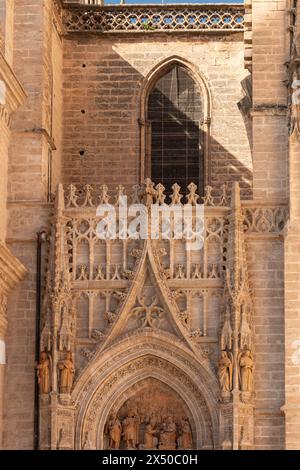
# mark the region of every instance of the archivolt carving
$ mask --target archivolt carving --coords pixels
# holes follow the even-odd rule
[[[197,433],[197,442],[199,446],[208,437],[202,435],[199,426],[200,422],[207,426],[212,426],[217,424],[211,416],[208,410],[206,402],[197,385],[182,371],[166,360],[156,357],[148,355],[129,362],[108,377],[106,381],[101,383],[93,397],[92,402],[88,405],[87,409],[79,422],[76,432],[77,432],[76,441],[78,446],[80,437],[84,436],[87,432],[95,437],[98,428],[98,438],[102,447],[101,437],[103,432],[103,427],[111,410],[115,410],[117,405],[113,401],[114,396],[120,397],[120,389],[122,382],[128,389],[128,384],[135,383],[145,377],[154,377],[171,385],[168,378],[172,377],[172,385],[180,390],[180,396],[186,397],[187,405],[191,407],[192,411],[193,417],[198,426]],[[103,411],[99,415],[99,410]],[[198,413],[198,422],[196,418]]]
[[[111,345],[111,349],[103,353],[101,350],[93,356],[93,360],[88,365],[79,376],[72,395],[75,402],[79,403],[84,396],[99,383],[102,381],[104,376],[114,370],[117,364],[123,364],[132,359],[148,354],[156,355],[172,362],[178,367],[182,368],[192,376],[202,378],[203,387],[207,387],[207,396],[210,396],[212,400],[217,400],[217,385],[215,376],[210,365],[207,351],[200,349],[197,361],[192,355],[186,344],[167,332],[161,332],[156,330],[155,332],[133,332],[132,335],[127,335]]]
[[[266,208],[257,213],[251,206],[242,207],[238,189],[234,188],[231,199],[232,207],[228,208],[225,188],[217,206],[211,188],[206,190],[204,222],[204,249],[188,253],[184,240],[98,240],[96,233],[97,218],[94,213],[98,201],[115,203],[125,190],[120,185],[113,196],[109,195],[107,187],[95,190],[87,184],[82,192],[73,186],[69,187],[65,204],[63,187],[59,187],[49,260],[49,272],[47,277],[41,337],[41,348],[52,356],[53,370],[49,389],[54,393],[58,392],[57,365],[70,353],[74,359],[75,377],[68,389],[68,398],[59,396],[59,404],[75,402],[77,417],[77,447],[81,446],[80,433],[84,431],[85,441],[91,442],[90,430],[94,431],[93,438],[96,446],[96,432],[92,425],[86,430],[84,421],[91,423],[109,413],[112,405],[127,390],[129,377],[135,384],[141,374],[153,374],[170,385],[177,380],[186,391],[186,396],[194,400],[194,408],[206,405],[210,418],[202,418],[206,422],[212,421],[213,435],[218,435],[218,418],[216,414],[222,407],[233,406],[232,389],[240,398],[238,406],[251,406],[252,390],[247,390],[246,382],[252,384],[251,378],[239,382],[239,371],[249,360],[240,361],[240,354],[249,349],[253,353],[252,301],[247,266],[244,225],[248,223],[248,232],[279,233],[285,214],[284,209],[277,211]],[[165,195],[162,187],[147,180],[143,187],[134,187],[133,200],[146,202],[148,211],[150,203],[163,204]],[[219,406],[216,364],[221,349],[231,361],[224,365],[224,375],[218,373],[222,390]],[[190,183],[188,197],[194,209],[198,199],[194,186]],[[181,203],[180,188],[174,184],[173,201]],[[98,401],[92,409],[93,398],[99,393]],[[169,374],[167,379],[161,376],[165,371]],[[101,417],[97,415],[100,405]],[[232,445],[237,448],[236,440]]]

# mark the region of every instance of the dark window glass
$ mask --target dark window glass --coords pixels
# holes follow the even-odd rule
[[[203,112],[201,94],[196,84],[184,67],[176,65],[161,78],[157,82],[149,96],[148,107],[148,119],[151,123],[151,178],[156,184],[160,182],[165,186],[167,195],[172,192],[171,186],[176,182],[182,187],[182,194],[186,193],[187,186],[192,180],[198,187],[199,195],[203,194],[203,167],[204,163],[203,146],[203,134],[201,128],[202,116]]]

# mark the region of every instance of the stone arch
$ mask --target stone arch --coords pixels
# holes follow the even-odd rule
[[[203,74],[193,63],[186,59],[177,55],[173,55],[164,59],[154,66],[144,79],[142,83],[140,94],[140,115],[139,119],[140,127],[140,148],[141,158],[140,171],[141,183],[147,175],[146,166],[149,159],[148,150],[149,128],[147,119],[148,97],[156,82],[164,75],[175,65],[182,67],[186,70],[198,87],[201,93],[203,100],[203,108],[204,156],[204,185],[210,184],[210,135],[211,113],[211,94],[207,79],[205,78]]]
[[[196,446],[200,448],[207,445],[218,447],[219,426],[217,401],[218,389],[214,374],[205,368],[179,340],[174,340],[173,344],[155,336],[150,333],[141,333],[116,343],[107,351],[102,352],[101,356],[92,361],[79,379],[72,394],[76,409],[75,422],[75,448],[80,449],[85,435],[88,431],[93,445],[97,448],[104,446],[102,438],[104,427],[112,408],[129,394],[130,389],[143,379],[152,377],[168,386],[178,394],[186,404],[191,413],[192,420],[195,424],[194,434]]]

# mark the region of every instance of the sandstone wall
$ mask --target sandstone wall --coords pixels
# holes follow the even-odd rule
[[[8,216],[7,244],[18,258],[23,261],[29,272],[27,276],[10,299],[8,310],[7,365],[5,396],[5,424],[4,447],[14,449],[32,449],[34,440],[34,397],[35,375],[35,333],[36,311],[36,233],[49,225],[49,217],[51,213],[50,195],[53,189],[52,185],[60,179],[61,99],[61,67],[60,63],[61,43],[57,35],[57,24],[54,8],[54,3],[47,0],[26,0],[15,3],[13,37],[14,41],[13,60],[14,71],[21,79],[28,96],[25,103],[12,120],[12,137],[9,153]]]
[[[252,167],[249,143],[243,116],[238,107],[238,103],[244,96],[240,82],[248,73],[243,67],[243,50],[242,35],[238,33],[220,36],[216,35],[151,35],[142,33],[133,35],[87,36],[67,37],[64,42],[64,64],[63,91],[64,101],[63,178],[65,183],[106,183],[113,186],[117,184],[130,185],[140,181],[140,127],[138,121],[140,114],[140,93],[146,77],[155,67],[169,57],[177,56],[189,62],[206,83],[211,95],[211,156],[208,160],[211,167],[211,183],[217,186],[228,180],[239,180],[243,187],[250,188]]]

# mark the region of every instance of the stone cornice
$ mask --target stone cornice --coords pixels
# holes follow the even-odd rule
[[[287,115],[288,111],[288,109],[287,105],[283,104],[277,104],[267,103],[265,104],[258,104],[254,106],[253,107],[250,111],[250,116],[265,115],[273,116],[275,115],[279,116],[283,116]]]
[[[4,243],[0,241],[0,289],[4,294],[8,294],[10,290],[14,288],[16,284],[22,280],[26,274],[27,270],[24,266],[10,251],[5,245]]]
[[[3,55],[0,51],[0,79],[5,83],[6,89],[6,94],[5,107],[10,115],[12,113],[25,101],[27,95],[21,84],[10,66]]]

